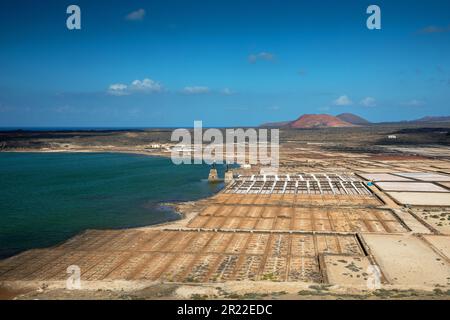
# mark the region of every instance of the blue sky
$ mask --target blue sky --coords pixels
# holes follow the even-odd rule
[[[450,115],[450,1],[427,0],[393,1],[301,1],[229,0],[191,1],[187,0],[129,1],[44,1],[3,0],[0,4],[0,126],[58,126],[114,127],[192,126],[194,120],[203,120],[205,126],[251,126],[265,122],[295,119],[303,113],[331,113],[352,112],[374,121],[408,120],[428,115]],[[367,30],[366,25],[366,9],[371,3],[381,7],[382,30]],[[81,30],[67,30],[66,25],[66,7],[75,3],[81,7]]]

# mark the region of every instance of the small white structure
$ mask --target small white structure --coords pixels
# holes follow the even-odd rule
[[[397,139],[397,136],[395,135],[388,135],[388,139]]]
[[[228,184],[232,182],[233,182],[234,179],[233,172],[232,170],[227,170],[225,173],[224,179],[226,184]]]

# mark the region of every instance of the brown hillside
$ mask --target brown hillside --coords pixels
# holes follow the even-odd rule
[[[333,116],[325,114],[305,114],[300,117],[296,120],[291,122],[288,126],[291,128],[315,128],[336,127],[352,127],[356,126],[352,124],[339,119]]]
[[[363,118],[354,114],[350,113],[343,113],[338,115],[335,117],[343,121],[356,125],[369,125],[370,123],[370,122]]]

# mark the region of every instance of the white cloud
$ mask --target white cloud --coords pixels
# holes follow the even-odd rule
[[[145,10],[141,8],[126,15],[125,19],[129,21],[142,21],[144,18],[146,14],[146,12]]]
[[[271,53],[267,52],[259,52],[261,53],[253,54],[249,55],[248,59],[250,63],[254,63],[259,60],[272,61],[275,59],[275,55]]]
[[[207,87],[203,86],[188,86],[183,88],[182,92],[186,94],[200,94],[209,93],[210,91],[211,90]]]
[[[403,103],[401,104],[405,106],[415,107],[419,107],[425,105],[425,102],[420,100],[414,99]]]
[[[360,102],[361,105],[367,107],[372,107],[376,106],[376,100],[372,97],[367,97],[363,99]]]
[[[108,93],[111,95],[119,96],[128,95],[129,93],[127,90],[128,86],[124,84],[118,83],[116,84],[111,84],[108,89]]]
[[[343,95],[337,98],[337,99],[333,101],[333,104],[337,106],[348,106],[353,104],[353,102],[351,101],[347,95]]]
[[[151,93],[152,92],[161,92],[163,89],[162,85],[155,81],[151,79],[146,78],[141,81],[142,80],[135,80],[131,83],[130,88],[132,90],[138,91]]]
[[[231,89],[227,88],[223,88],[225,89],[222,89],[221,93],[225,95],[232,95],[234,93]]]
[[[122,96],[129,95],[133,93],[154,93],[161,92],[165,89],[163,87],[160,83],[148,78],[141,80],[135,80],[129,85],[121,83],[111,84],[108,89],[108,94],[118,96]]]

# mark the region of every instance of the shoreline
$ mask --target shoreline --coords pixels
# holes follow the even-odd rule
[[[4,256],[0,257],[0,262],[23,253],[30,250],[36,250],[56,247],[75,237],[83,234],[89,231],[137,230],[146,230],[159,229],[171,227],[183,226],[189,222],[188,215],[190,219],[189,213],[185,213],[184,207],[195,206],[199,202],[205,201],[221,192],[222,189],[217,192],[207,197],[200,197],[197,199],[184,200],[160,201],[157,202],[157,209],[162,209],[165,207],[173,213],[178,216],[174,219],[156,223],[137,226],[109,228],[86,228],[63,240],[57,242],[49,246],[37,247],[32,247]],[[102,150],[87,149],[79,150],[52,150],[28,149],[26,150],[9,150],[7,151],[1,150],[0,153],[67,153],[87,153],[85,154],[94,153],[122,154],[135,155],[141,155],[150,157],[170,159],[170,156],[162,154],[151,154],[143,152],[130,151]]]
[[[35,149],[22,149],[18,150],[0,150],[0,153],[115,153],[135,155],[139,155],[152,156],[157,157],[170,158],[170,154],[168,155],[163,152],[153,153],[146,152],[142,151],[128,150],[129,149],[123,150],[117,150],[103,149],[99,150],[93,149],[73,149],[69,150],[65,149],[53,149],[49,150]]]

